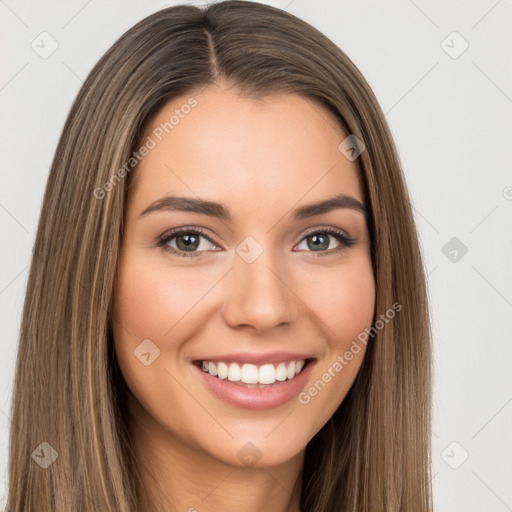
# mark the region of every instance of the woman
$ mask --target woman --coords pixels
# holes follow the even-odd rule
[[[132,27],[108,50],[89,75],[73,104],[55,155],[44,198],[24,307],[13,399],[8,506],[10,510],[214,511],[232,508],[246,512],[431,511],[430,464],[430,336],[424,272],[407,190],[394,144],[380,108],[366,81],[348,57],[316,29],[284,11],[257,3],[227,1],[203,9],[180,5],[159,11]]]

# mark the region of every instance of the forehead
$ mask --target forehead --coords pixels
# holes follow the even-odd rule
[[[139,207],[166,194],[179,194],[217,200],[242,208],[253,203],[270,208],[281,203],[290,207],[303,197],[308,202],[340,192],[362,201],[362,193],[356,164],[345,157],[337,148],[346,136],[332,113],[311,99],[295,94],[277,94],[258,99],[243,97],[235,90],[215,86],[196,94],[183,95],[167,103],[150,121],[140,143],[152,147],[142,159],[136,170],[137,175],[131,195]]]

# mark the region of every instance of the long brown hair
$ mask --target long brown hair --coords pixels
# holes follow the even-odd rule
[[[375,321],[396,302],[404,308],[371,337],[360,372],[341,406],[306,447],[301,494],[302,512],[430,512],[432,508],[430,473],[431,339],[424,269],[410,203],[395,145],[381,109],[367,82],[349,58],[331,41],[307,23],[282,10],[254,2],[225,1],[203,8],[182,5],[169,7],[147,17],[122,35],[93,68],[72,106],[55,153],[46,188],[33,253],[22,318],[13,397],[9,469],[8,507],[12,511],[139,511],[142,498],[141,479],[130,436],[126,398],[127,389],[114,354],[111,323],[111,308],[127,187],[136,171],[125,167],[139,143],[146,122],[168,101],[225,79],[248,96],[260,97],[274,93],[297,93],[332,112],[346,134],[354,134],[366,147],[357,162],[366,201],[376,289]]]

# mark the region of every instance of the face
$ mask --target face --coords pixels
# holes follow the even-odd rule
[[[186,447],[198,455],[240,467],[258,459],[258,467],[274,466],[301,454],[309,441],[331,417],[348,392],[362,363],[364,349],[349,351],[358,335],[372,324],[375,290],[367,223],[356,202],[364,202],[355,162],[348,159],[337,148],[346,137],[328,110],[296,94],[271,95],[261,100],[243,98],[233,89],[217,86],[172,100],[151,121],[140,145],[145,145],[128,198],[114,299],[114,329],[115,349],[122,372],[135,399],[133,410],[148,434],[148,441],[162,447]],[[330,208],[303,209],[342,195],[346,199]]]

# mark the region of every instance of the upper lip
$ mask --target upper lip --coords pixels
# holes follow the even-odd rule
[[[273,364],[292,360],[297,361],[309,359],[312,359],[312,356],[306,354],[287,352],[274,352],[270,353],[263,353],[259,354],[255,353],[235,353],[220,355],[205,356],[200,358],[193,358],[194,362],[204,361],[219,362],[234,362],[236,363],[260,365],[267,363]]]

